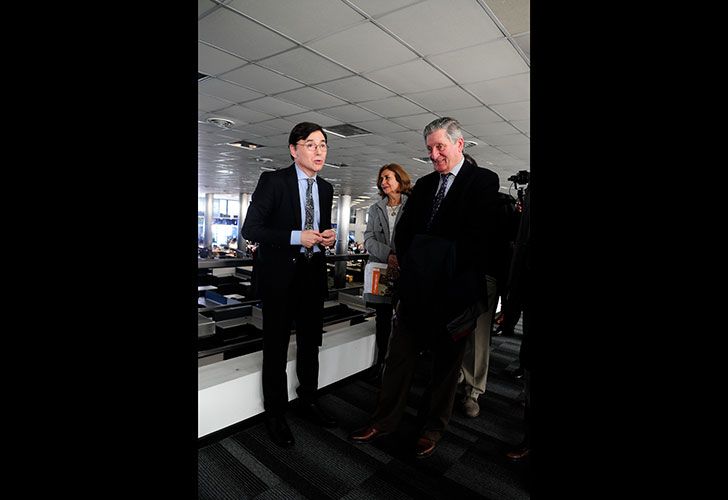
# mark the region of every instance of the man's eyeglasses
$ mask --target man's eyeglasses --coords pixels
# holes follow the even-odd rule
[[[315,143],[311,141],[311,142],[300,143],[296,143],[303,146],[310,152],[314,152],[317,148],[318,149],[322,152],[326,152],[327,150],[327,146],[326,142],[322,142],[318,144]]]

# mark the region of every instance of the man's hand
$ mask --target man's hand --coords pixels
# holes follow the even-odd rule
[[[333,245],[336,240],[336,234],[332,229],[328,229],[319,234],[322,236],[322,243],[325,247],[329,247]]]
[[[312,230],[304,230],[301,234],[301,244],[306,248],[311,248],[315,245],[321,243],[323,239],[322,235],[318,231]]]

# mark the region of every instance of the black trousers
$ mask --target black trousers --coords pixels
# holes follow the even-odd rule
[[[296,368],[299,384],[296,390],[300,399],[313,402],[318,385],[319,361],[318,357],[323,327],[323,299],[317,287],[320,282],[321,264],[322,255],[316,252],[309,262],[302,254],[297,260],[294,279],[290,287],[277,293],[268,292],[263,298],[263,326],[264,338],[262,380],[265,411],[272,415],[284,415],[288,404],[287,364],[291,328],[294,327],[296,332]]]

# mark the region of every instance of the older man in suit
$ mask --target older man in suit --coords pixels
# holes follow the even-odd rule
[[[395,238],[401,268],[400,301],[396,315],[377,406],[367,426],[353,432],[350,437],[355,442],[366,443],[394,431],[402,419],[418,353],[428,348],[432,355],[432,376],[424,394],[418,415],[421,426],[414,450],[418,458],[428,457],[434,452],[451,416],[466,338],[474,330],[477,319],[487,303],[486,290],[486,275],[491,274],[493,243],[491,235],[494,228],[499,180],[497,174],[487,169],[480,168],[472,158],[463,154],[464,141],[460,125],[454,118],[445,117],[435,120],[425,127],[423,134],[434,171],[418,180],[404,209]]]
[[[316,400],[319,373],[318,350],[322,343],[323,321],[323,301],[327,298],[328,286],[323,247],[334,245],[336,234],[331,228],[333,185],[316,175],[323,167],[327,152],[327,137],[321,126],[307,121],[296,125],[289,134],[289,152],[295,163],[288,168],[261,174],[243,225],[242,233],[245,238],[259,243],[255,265],[263,307],[263,324],[264,338],[262,378],[266,427],[273,441],[279,446],[288,447],[295,443],[285,417],[288,400],[286,365],[291,327],[295,324],[297,352],[298,410],[303,416],[325,427],[336,427],[336,421],[323,410]]]

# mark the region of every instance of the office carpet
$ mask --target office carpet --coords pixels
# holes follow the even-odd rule
[[[464,416],[456,409],[446,432],[433,455],[425,459],[415,459],[411,452],[417,436],[416,412],[426,378],[427,354],[423,355],[409,396],[407,413],[399,431],[369,444],[352,444],[347,437],[349,432],[364,425],[375,405],[378,389],[357,375],[338,382],[322,390],[320,401],[323,407],[339,421],[339,428],[323,429],[289,412],[287,418],[296,442],[292,449],[279,449],[268,438],[261,416],[254,417],[214,436],[200,439],[198,453],[198,498],[214,500],[255,498],[260,499],[405,499],[412,498],[433,499],[474,498],[497,499],[529,499],[530,461],[511,463],[503,454],[522,439],[523,383],[510,375],[516,366],[521,332],[519,323],[515,337],[496,336],[492,338],[491,357],[487,390],[479,399],[481,414],[473,419]]]

